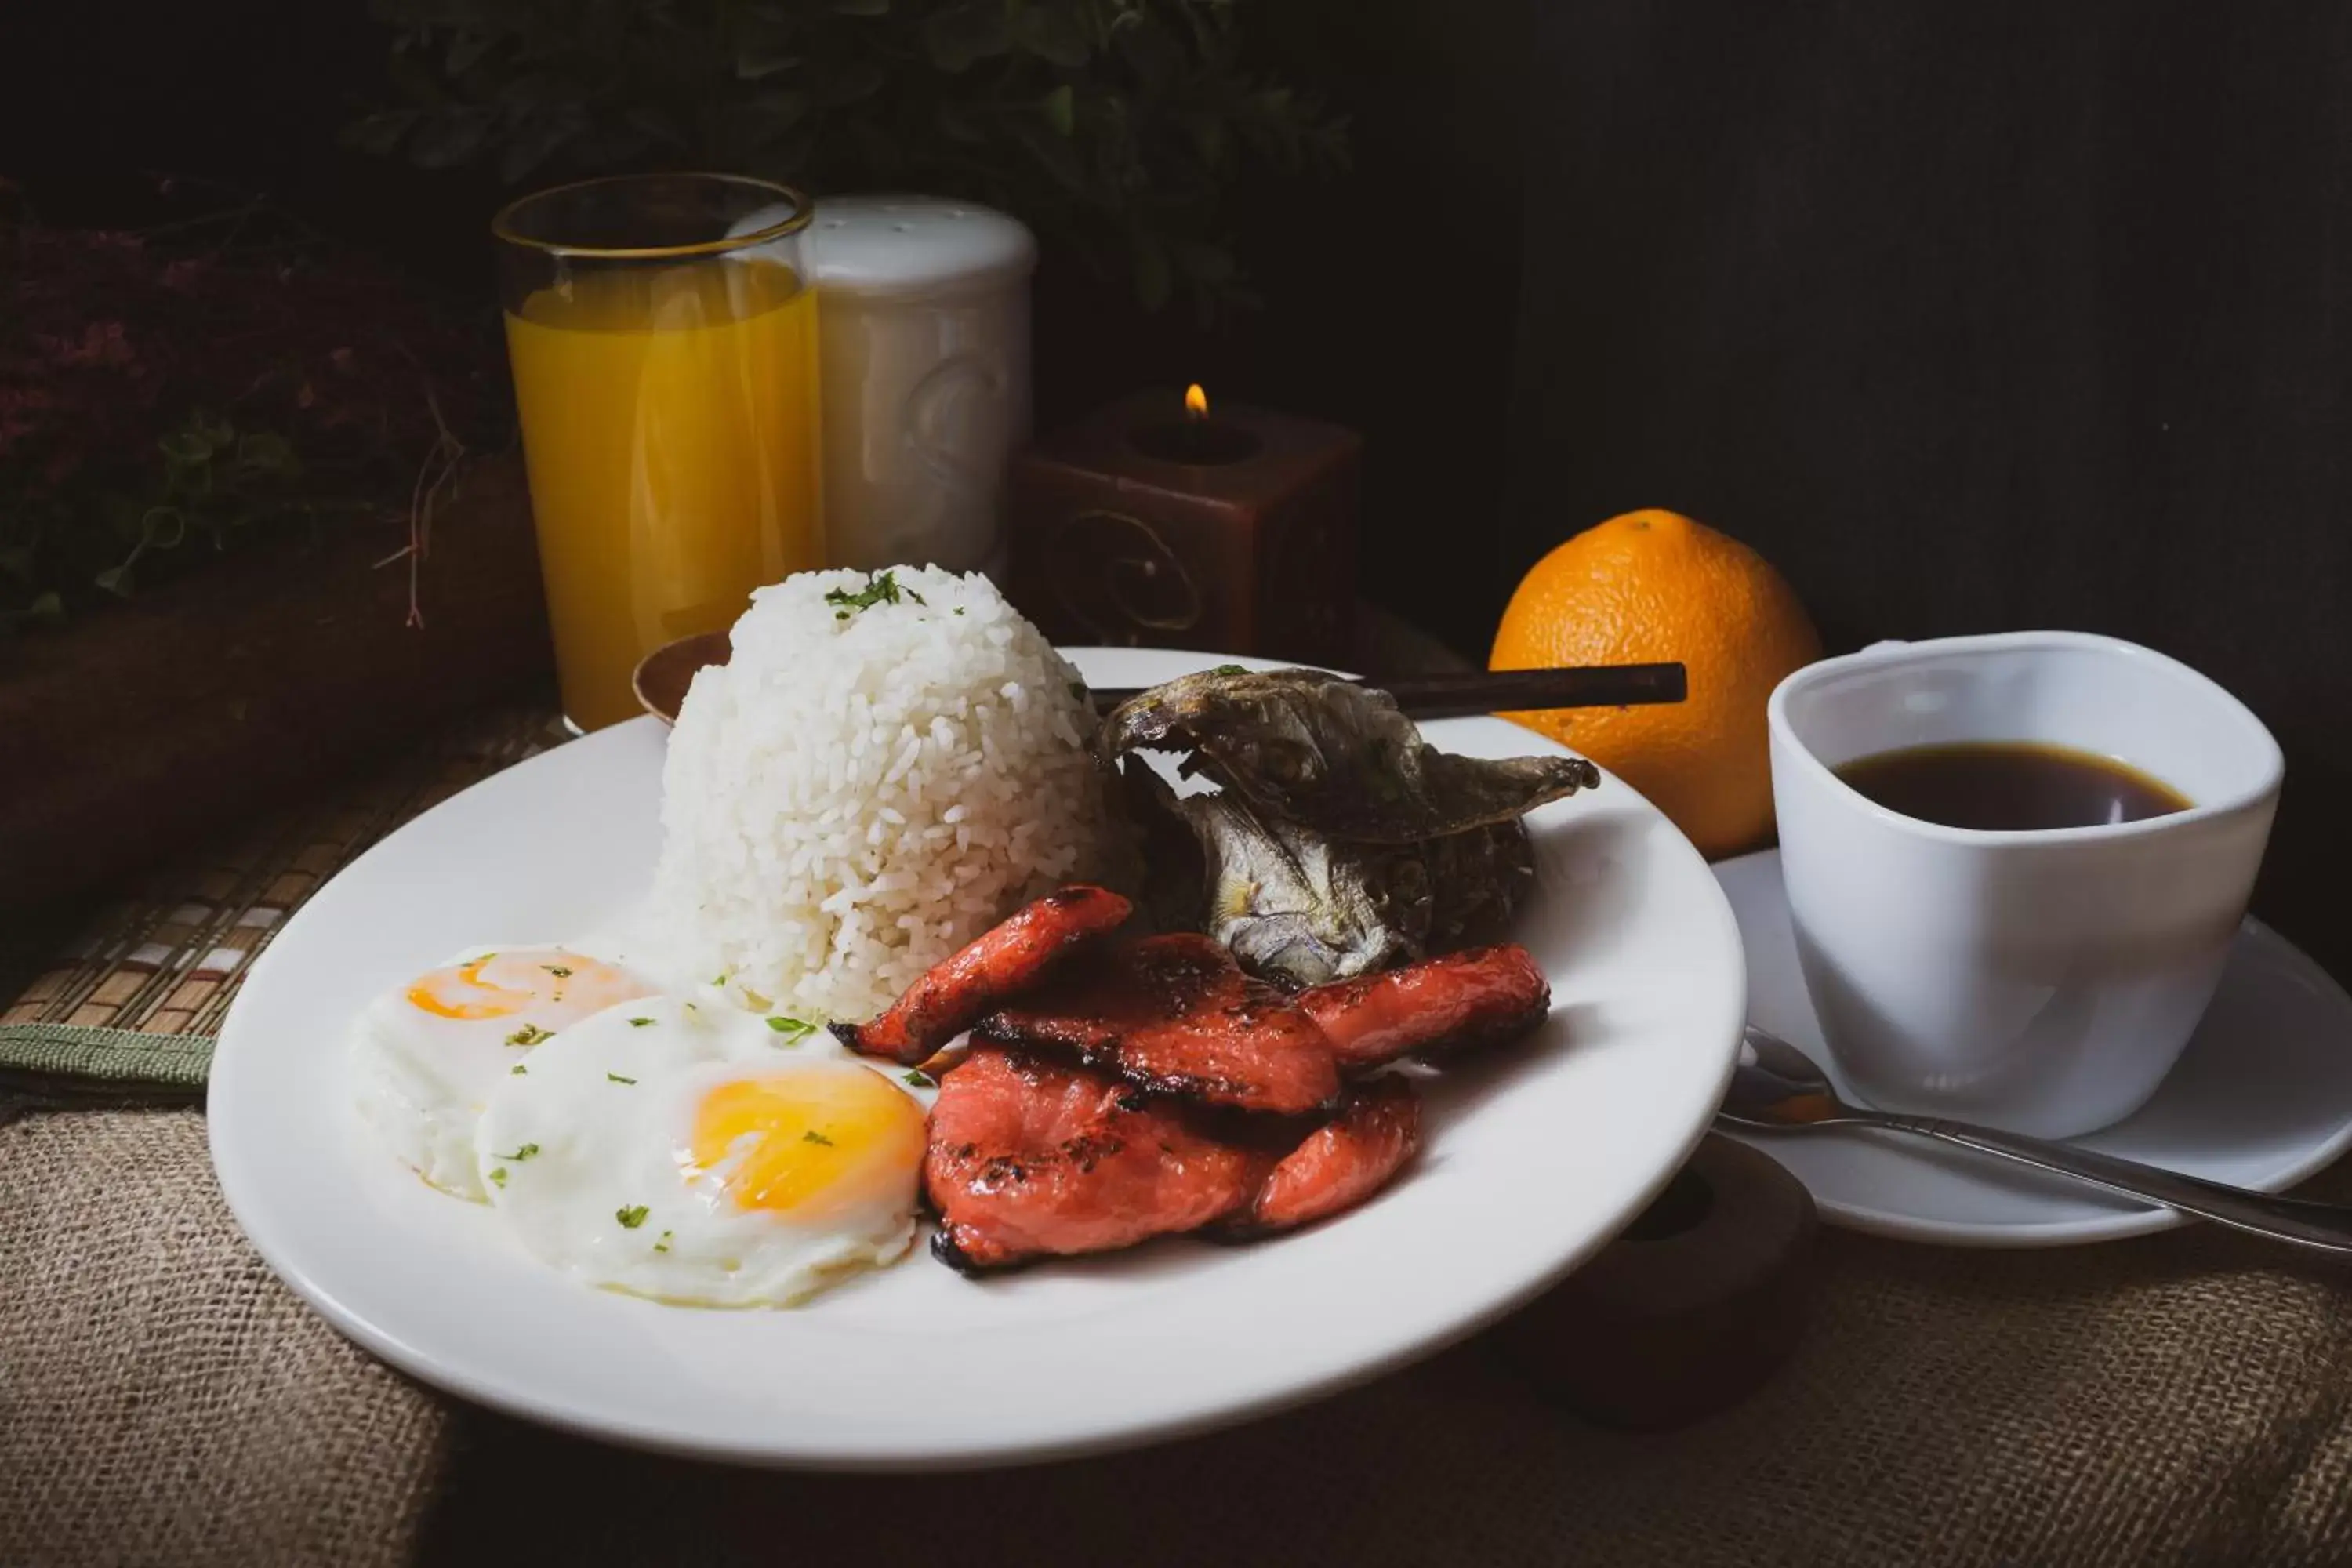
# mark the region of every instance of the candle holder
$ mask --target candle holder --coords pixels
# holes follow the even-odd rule
[[[1255,407],[1220,404],[1213,412],[1195,387],[1187,400],[1168,391],[1139,394],[1116,402],[1015,456],[1010,478],[1008,592],[1018,606],[1058,641],[1129,646],[1186,647],[1318,663],[1344,663],[1352,645],[1360,440],[1355,432],[1329,423]]]

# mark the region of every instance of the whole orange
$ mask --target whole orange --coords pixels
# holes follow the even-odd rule
[[[1754,550],[1691,519],[1663,510],[1624,513],[1570,539],[1546,555],[1524,576],[1501,618],[1489,660],[1492,669],[1679,660],[1687,669],[1688,698],[1678,704],[1506,714],[1591,758],[1647,796],[1711,859],[1756,847],[1771,832],[1772,812],[1766,714],[1769,695],[1783,676],[1822,656],[1819,635],[1786,580]]]

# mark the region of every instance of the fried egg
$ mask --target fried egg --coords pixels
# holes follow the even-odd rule
[[[650,994],[653,988],[619,965],[560,946],[472,952],[385,992],[368,1006],[355,1024],[352,1045],[357,1100],[362,1117],[395,1154],[437,1189],[478,1202],[484,1197],[475,1159],[475,1125],[493,1089],[528,1073],[527,1061],[539,1044],[610,1006]]]
[[[898,1080],[848,1053],[822,1030],[795,1019],[746,1013],[716,1002],[664,997],[616,1008],[569,1029],[534,1052],[528,1073],[499,1086],[478,1127],[478,1172],[499,1217],[529,1252],[581,1281],[666,1301],[715,1307],[791,1306],[849,1273],[894,1262],[910,1247],[925,1135],[924,1108]]]

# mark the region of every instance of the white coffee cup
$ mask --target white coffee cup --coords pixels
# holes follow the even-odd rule
[[[2284,768],[2277,743],[2251,710],[2210,679],[2168,657],[2126,642],[2086,634],[2037,631],[1882,645],[1806,667],[1782,680],[1769,702],[1771,767],[1784,877],[1806,981],[1836,1068],[1853,1092],[1880,1109],[1956,1117],[2039,1136],[2070,1137],[2118,1121],[2144,1104],[2173,1065],[2210,1001],[2245,910],[2267,838]],[[2192,802],[2189,809],[2127,823],[1997,832],[1939,826],[1900,815],[1857,794],[1833,770],[1864,757],[1905,747],[1987,742],[2053,743],[2116,759],[2168,784]]]

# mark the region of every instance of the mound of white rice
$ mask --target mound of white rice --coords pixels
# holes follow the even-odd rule
[[[1027,899],[1066,880],[1101,878],[1108,869],[1113,842],[1101,784],[1085,748],[1093,716],[1077,673],[982,574],[898,567],[896,603],[875,595],[881,575],[846,570],[803,574],[761,591],[733,628],[731,662],[698,672],[668,741],[663,816],[666,837],[649,910],[656,940],[681,972],[707,982],[719,976],[751,1006],[789,1008],[803,1018],[865,1020],[887,1006],[918,976]]]

